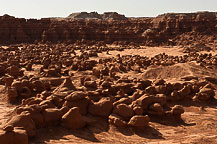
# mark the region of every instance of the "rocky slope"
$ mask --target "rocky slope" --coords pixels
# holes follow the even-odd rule
[[[38,20],[34,19],[30,19],[16,18],[8,15],[0,16],[0,43],[22,43],[39,41],[48,42],[58,42],[56,41],[65,42],[74,42],[79,41],[83,43],[85,42],[89,44],[98,42],[109,43],[127,44],[131,43],[138,43],[146,45],[160,45],[164,44],[169,45],[173,45],[188,44],[193,41],[194,42],[199,40],[206,41],[206,43],[215,43],[216,36],[217,30],[217,16],[216,12],[200,12],[196,13],[165,14],[157,16],[156,18],[129,18],[125,20],[110,20],[89,19],[53,18],[46,18]],[[108,15],[104,14],[105,18],[109,18],[109,13]]]

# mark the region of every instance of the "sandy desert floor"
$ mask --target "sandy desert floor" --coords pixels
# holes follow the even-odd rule
[[[108,124],[107,119],[99,117],[94,117],[92,124],[84,128],[78,130],[74,130],[63,128],[60,126],[53,126],[37,129],[36,136],[28,140],[33,144],[54,144],[89,143],[106,143],[147,144],[196,144],[217,144],[217,96],[212,101],[204,102],[182,101],[174,103],[172,102],[167,103],[167,106],[171,107],[178,104],[183,106],[185,111],[182,115],[182,121],[177,121],[169,120],[162,117],[152,117],[148,127],[137,129],[129,127],[123,128],[118,128]],[[156,65],[148,67],[147,69],[143,69],[139,72],[135,71],[129,71],[125,73],[118,73],[117,76],[127,76],[130,78],[141,78],[153,80],[158,79],[163,79],[167,82],[179,81],[183,77],[191,75],[191,76],[202,77],[208,76],[217,78],[217,68],[212,69],[198,65],[196,62],[192,61],[193,62],[179,63],[169,66],[160,66]],[[138,55],[150,57],[163,53],[175,56],[182,56],[186,54],[181,51],[183,48],[175,47],[144,47],[140,49],[126,49],[122,51],[118,51],[114,50],[106,52],[99,53],[97,58],[91,57],[92,60],[98,60],[104,58],[114,57],[119,54],[122,56],[127,55]],[[0,126],[3,126],[11,115],[10,113],[15,109],[18,104],[9,104],[2,99],[0,102]],[[73,79],[75,84],[79,79],[84,73],[73,71],[74,73]],[[40,72],[37,71],[37,65],[35,65],[35,71],[24,72],[26,76],[32,74],[36,75]],[[2,94],[2,98],[5,90],[4,86],[1,85],[0,90]],[[216,90],[217,84],[211,84]],[[211,51],[214,56],[217,52],[217,51]],[[78,55],[79,51],[77,51]]]

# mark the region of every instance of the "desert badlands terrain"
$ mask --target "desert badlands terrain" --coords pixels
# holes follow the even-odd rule
[[[109,12],[102,14],[81,12],[83,13],[74,13],[65,18],[24,19],[6,15],[0,17],[0,144],[57,144],[86,143],[167,144],[217,144],[217,12],[179,13],[169,13],[160,15],[156,17],[128,18],[115,12]]]

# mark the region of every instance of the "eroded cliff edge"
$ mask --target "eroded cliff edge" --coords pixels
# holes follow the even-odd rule
[[[39,20],[33,19],[16,18],[8,15],[0,16],[0,44],[13,43],[22,43],[45,42],[67,42],[72,43],[77,42],[81,42],[90,44],[94,43],[125,44],[133,43],[147,45],[187,45],[192,42],[197,42],[199,41],[209,43],[215,43],[217,31],[217,12],[200,12],[196,13],[171,13],[160,15],[154,18],[130,18],[123,20],[115,20],[107,19],[109,20],[90,19],[50,18],[44,18]]]

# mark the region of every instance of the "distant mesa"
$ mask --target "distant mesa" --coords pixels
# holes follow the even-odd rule
[[[116,20],[126,20],[127,18],[126,19],[125,15],[118,14],[117,12],[106,12],[102,14],[98,14],[97,12],[89,12],[91,13],[85,12],[81,12],[77,13],[73,13],[71,14],[66,18],[75,19],[94,19],[109,20],[107,19]]]
[[[4,19],[12,19],[16,17],[12,16],[11,16],[7,14],[5,14],[1,17]]]

